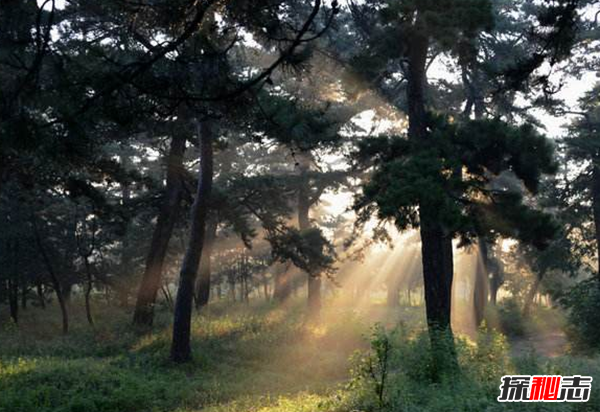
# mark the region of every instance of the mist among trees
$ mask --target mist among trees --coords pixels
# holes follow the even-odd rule
[[[126,0],[1,0],[0,13],[0,411],[111,411],[460,411],[539,410],[540,404],[500,404],[496,400],[502,375],[585,375],[600,379],[600,163],[599,1],[593,0],[316,0],[312,1]],[[600,410],[600,392],[593,386],[589,402],[545,405],[550,410]]]

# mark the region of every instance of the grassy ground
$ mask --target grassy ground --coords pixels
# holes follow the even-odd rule
[[[193,320],[193,342],[194,362],[183,367],[170,364],[166,359],[169,347],[168,311],[160,314],[155,331],[149,335],[137,335],[130,327],[130,316],[117,308],[96,307],[97,327],[91,329],[80,314],[73,319],[71,333],[66,337],[60,336],[59,317],[54,308],[44,311],[34,308],[24,311],[19,329],[5,322],[0,339],[0,411],[86,411],[194,411],[198,410],[223,411],[274,410],[293,410],[287,406],[268,408],[281,402],[287,405],[300,395],[304,409],[347,378],[347,359],[353,351],[366,345],[361,334],[369,329],[364,322],[351,314],[344,315],[344,322],[326,326],[307,326],[300,310],[293,306],[283,309],[266,306],[248,308],[244,306],[223,309],[217,305]]]
[[[296,412],[370,410],[369,403],[357,398],[370,396],[355,388],[348,390],[350,357],[357,350],[365,351],[369,346],[365,338],[374,320],[390,327],[401,322],[414,329],[422,325],[422,308],[404,308],[390,312],[384,306],[375,305],[359,313],[347,308],[329,308],[324,311],[322,324],[316,325],[304,321],[300,303],[281,309],[268,305],[244,306],[214,305],[201,315],[195,316],[193,324],[194,363],[183,366],[173,365],[166,360],[170,337],[169,322],[170,314],[166,311],[159,314],[154,332],[148,335],[138,335],[130,328],[130,314],[116,308],[101,306],[95,305],[97,327],[90,329],[81,313],[74,314],[71,333],[66,337],[60,336],[59,317],[55,307],[44,311],[32,307],[24,312],[19,329],[0,318],[3,328],[0,334],[0,412],[140,412],[145,411],[208,412]],[[472,388],[465,389],[475,401],[466,404],[458,402],[453,409],[446,403],[431,403],[437,396],[448,395],[443,388],[422,380],[417,372],[424,367],[425,345],[416,338],[403,338],[398,350],[399,368],[407,368],[395,385],[406,389],[393,403],[403,410],[479,410],[496,393],[503,367],[522,370],[574,370],[581,374],[598,372],[600,368],[595,360],[574,360],[562,357],[551,364],[527,354],[512,366],[507,366],[499,345],[486,343],[488,349],[474,350],[475,344],[466,342],[462,350],[466,370],[489,375],[490,386],[472,393]],[[414,394],[405,399],[407,391]]]

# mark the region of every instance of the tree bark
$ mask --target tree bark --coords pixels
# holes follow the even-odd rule
[[[211,258],[213,247],[216,237],[217,223],[216,218],[209,218],[208,220],[203,249],[200,262],[199,273],[196,288],[196,309],[198,310],[207,305],[210,299],[211,277],[212,272],[211,269]]]
[[[479,253],[479,257],[477,261],[477,267],[475,275],[474,287],[473,292],[474,310],[476,327],[480,326],[484,319],[489,287],[487,254],[487,245],[484,240],[480,238],[478,241]]]
[[[523,316],[527,318],[531,315],[531,311],[534,303],[535,298],[539,290],[539,287],[546,273],[540,272],[536,277],[532,285],[525,298],[523,309]]]
[[[388,278],[386,284],[387,292],[387,296],[386,303],[389,308],[398,308],[400,305],[400,287],[399,276],[390,275],[389,280]]]
[[[180,278],[174,311],[173,338],[171,348],[171,359],[175,362],[188,362],[191,358],[190,336],[191,332],[191,319],[195,281],[202,253],[210,204],[213,176],[213,164],[212,133],[210,121],[198,123],[198,130],[200,150],[200,166],[197,190],[194,203],[191,212],[191,233],[190,238],[180,273]]]
[[[489,252],[486,247],[487,260],[488,262],[488,268],[490,272],[490,304],[496,306],[497,304],[498,292],[503,282],[503,276],[501,267],[496,256],[490,259]]]
[[[457,364],[451,325],[451,303],[453,272],[452,235],[442,227],[438,213],[439,209],[437,205],[422,202],[419,206],[419,213],[426,310],[426,314],[432,348],[434,367],[437,372],[454,368]],[[414,141],[422,141],[428,139],[427,126],[427,117],[425,105],[426,70],[427,56],[429,48],[429,39],[420,26],[420,16],[417,17],[408,50],[408,101],[409,123],[409,138]]]
[[[18,315],[19,311],[18,300],[18,285],[14,278],[14,275],[11,275],[7,282],[7,287],[9,304],[10,316],[14,323],[18,325]]]
[[[38,280],[37,284],[36,285],[36,291],[38,298],[39,303],[42,309],[46,309],[46,305],[43,287],[42,283]]]
[[[62,317],[62,331],[65,336],[68,332],[69,328],[69,323],[67,305],[63,297],[62,288],[60,282],[52,264],[49,256],[44,246],[40,235],[35,216],[32,216],[32,222],[36,243],[48,272],[60,306]]]
[[[300,173],[300,185],[298,193],[298,226],[300,231],[304,231],[310,229],[310,217],[309,215],[311,203],[309,181],[307,175],[310,169],[311,156],[308,152],[303,152],[298,155],[298,165]],[[319,316],[321,308],[321,277],[307,272],[308,280],[308,307],[309,313],[313,316]]]
[[[264,271],[262,273],[263,295],[264,294],[265,301],[268,302],[270,301],[269,290],[269,285],[268,280]]]
[[[84,259],[84,263],[86,272],[86,286],[84,294],[86,315],[88,322],[90,326],[94,326],[94,322],[91,310],[91,293],[93,289],[93,277],[91,269],[91,265],[89,261],[89,257],[85,255]]]
[[[419,213],[422,248],[422,255],[427,315],[427,321],[430,328],[450,329],[451,288],[453,273],[449,266],[452,261],[451,237],[446,234],[440,224],[435,205],[421,204]],[[426,63],[429,46],[429,40],[425,35],[417,33],[412,40],[409,50],[408,98],[409,108],[409,138],[416,140],[428,139],[427,132],[424,91],[426,83]]]
[[[422,253],[427,321],[430,330],[437,329],[451,332],[451,294],[453,275],[453,271],[449,269],[449,263],[453,260],[451,244],[438,223],[433,212],[422,206],[420,214],[421,218],[421,231]]]
[[[170,149],[167,161],[167,170],[165,196],[158,218],[151,242],[141,283],[138,291],[133,321],[135,325],[146,327],[152,326],[154,315],[154,307],[158,291],[162,282],[162,270],[175,223],[180,212],[183,189],[183,159],[185,151],[186,140],[185,136],[174,135],[171,141]]]

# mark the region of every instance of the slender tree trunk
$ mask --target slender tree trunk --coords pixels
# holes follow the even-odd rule
[[[490,294],[490,304],[494,306],[498,305],[497,304],[497,297],[499,288],[495,287],[495,283],[493,282],[491,283]]]
[[[422,202],[419,206],[420,227],[427,322],[432,346],[434,367],[437,372],[454,368],[457,364],[451,325],[451,303],[453,272],[452,235],[443,228],[440,222],[439,209],[437,205]],[[421,32],[420,21],[414,23],[417,28],[412,34],[408,52],[409,67],[408,76],[409,138],[417,142],[428,139],[427,126],[427,117],[425,105],[426,70],[427,56],[429,48],[429,37]]]
[[[503,282],[501,268],[494,257],[494,265],[488,264],[488,268],[490,269],[490,305],[496,306],[497,304],[498,292]],[[486,253],[488,253],[487,261],[490,263],[492,262],[489,257],[489,252],[486,248]]]
[[[28,289],[24,281],[21,287],[21,308],[24,310],[28,309],[27,308],[27,299]]]
[[[480,326],[484,319],[489,286],[488,275],[487,246],[484,239],[479,239],[478,242],[479,250],[479,254],[475,276],[473,295],[475,318],[476,327]]]
[[[536,277],[532,285],[525,298],[523,309],[523,316],[528,318],[531,314],[532,308],[535,301],[535,298],[539,290],[539,287],[546,273],[540,272]]]
[[[301,232],[310,229],[310,220],[309,213],[311,204],[309,183],[307,174],[310,168],[311,157],[309,153],[303,152],[298,155],[298,163],[300,171],[301,182],[298,194],[298,226]],[[321,309],[321,278],[317,275],[308,273],[308,309],[310,314],[314,316],[318,316]]]
[[[93,277],[89,260],[88,256],[84,256],[84,262],[86,273],[86,281],[87,279],[86,286],[84,295],[85,301],[85,305],[86,315],[89,325],[94,326],[94,322],[91,310],[91,293],[93,289]]]
[[[213,164],[212,133],[210,121],[198,123],[198,128],[201,162],[197,190],[194,203],[191,212],[191,233],[190,238],[180,273],[180,278],[174,311],[173,339],[171,349],[171,359],[176,362],[185,362],[191,359],[190,337],[191,333],[191,320],[195,281],[202,253],[210,204],[213,176]]]
[[[47,308],[46,307],[44,292],[43,287],[43,285],[39,279],[36,285],[36,291],[38,298],[39,303],[42,308],[43,309]]]
[[[262,276],[263,292],[265,300],[266,301],[268,302],[270,300],[269,291],[269,287],[268,280],[266,276],[265,272],[262,272]]]
[[[196,309],[198,310],[207,305],[210,299],[211,275],[212,274],[211,267],[211,258],[213,247],[216,237],[217,223],[216,218],[209,218],[208,220],[203,249],[200,262],[199,273],[196,288]]]
[[[229,295],[230,299],[232,302],[236,302],[236,284],[235,273],[230,273],[228,277],[229,291]]]
[[[387,282],[387,298],[386,303],[389,308],[398,308],[400,305],[399,297],[400,293],[400,285],[398,281],[399,276],[390,276]]]
[[[10,316],[15,324],[18,324],[18,318],[19,310],[18,299],[19,293],[18,288],[18,284],[15,280],[13,275],[7,280],[7,287],[9,304]]]
[[[68,332],[69,328],[69,323],[67,305],[63,296],[61,284],[50,260],[50,258],[45,249],[41,238],[37,224],[36,217],[32,215],[32,221],[36,243],[45,265],[50,276],[51,282],[56,294],[62,314],[62,331],[65,336]]]
[[[152,325],[154,317],[154,307],[158,290],[162,282],[162,270],[173,228],[180,212],[183,183],[182,177],[183,173],[183,159],[185,151],[186,140],[184,136],[174,135],[171,141],[170,151],[167,160],[167,170],[165,198],[161,208],[151,242],[150,249],[146,261],[146,266],[138,292],[133,321],[135,325],[148,327]]]

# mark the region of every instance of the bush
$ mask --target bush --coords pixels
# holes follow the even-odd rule
[[[370,342],[370,349],[364,354],[357,352],[352,359],[351,379],[349,385],[349,389],[358,393],[364,403],[364,407],[381,409],[385,408],[388,403],[387,385],[389,385],[390,371],[390,366],[392,354],[392,345],[391,340],[384,328],[379,323],[373,327]]]
[[[533,374],[592,375],[596,381],[600,375],[600,361],[593,359],[580,359],[568,357],[544,360],[531,355],[512,361],[505,336],[496,331],[480,328],[475,342],[464,339],[456,339],[455,344],[460,366],[460,372],[439,383],[433,382],[431,374],[431,354],[428,335],[424,330],[413,334],[401,329],[388,333],[378,327],[371,336],[373,348],[354,357],[353,379],[345,394],[338,397],[337,407],[332,406],[326,411],[397,412],[445,412],[449,411],[466,412],[537,411],[578,412],[600,410],[598,403],[600,388],[593,387],[589,403],[575,404],[549,404],[529,403],[499,404],[496,399],[499,394],[500,377],[507,374]],[[383,358],[387,360],[383,403],[379,401],[378,385],[381,381],[383,368],[373,368],[372,365],[380,365]],[[381,342],[387,342],[392,344],[385,352],[380,349],[387,346]],[[390,355],[382,356],[387,351]]]
[[[520,306],[516,299],[512,298],[504,300],[499,306],[498,313],[499,326],[502,332],[508,336],[519,337],[525,335],[526,327],[525,320]]]
[[[600,283],[594,278],[579,283],[568,292],[560,302],[568,309],[568,320],[567,333],[576,348],[583,351],[597,351],[600,347]]]

